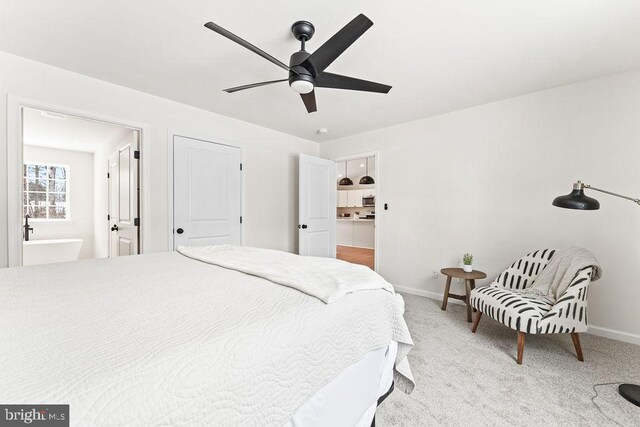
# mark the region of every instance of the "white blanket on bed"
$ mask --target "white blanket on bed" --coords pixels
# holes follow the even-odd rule
[[[393,287],[379,275],[366,266],[349,263],[331,258],[305,257],[281,251],[230,245],[220,245],[216,246],[196,247],[181,246],[177,248],[178,252],[190,258],[263,278],[275,283],[293,288],[317,298],[326,303],[330,303],[347,294],[355,291],[383,289],[393,293]]]
[[[393,340],[399,343],[394,375],[397,389],[410,392],[414,386],[406,356],[413,344],[403,316],[402,296],[382,290],[349,293],[329,305],[296,290],[253,276],[190,259],[175,252],[146,255],[0,270],[0,403],[70,403],[71,425],[243,425],[282,426],[316,392],[373,349],[385,347]]]

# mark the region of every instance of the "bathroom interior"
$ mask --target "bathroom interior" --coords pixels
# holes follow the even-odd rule
[[[118,125],[32,108],[23,108],[23,233],[22,262],[23,266],[108,257],[112,255],[111,247],[110,190],[109,177],[110,159],[114,158],[123,142],[138,139],[138,131]]]

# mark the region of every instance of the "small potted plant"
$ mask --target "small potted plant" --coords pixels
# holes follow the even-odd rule
[[[473,270],[473,255],[469,253],[465,253],[463,256],[463,270],[466,272],[472,272]]]

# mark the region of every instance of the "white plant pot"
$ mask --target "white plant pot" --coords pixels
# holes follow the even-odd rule
[[[469,272],[469,273],[473,271],[473,266],[471,265],[463,265],[463,269],[465,272]]]

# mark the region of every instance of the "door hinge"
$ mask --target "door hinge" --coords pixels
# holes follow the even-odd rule
[[[107,218],[107,220],[110,221],[110,216],[108,213]]]
[[[241,225],[243,222],[243,218],[244,217],[240,216],[240,221]]]
[[[135,218],[134,221],[134,226],[138,226],[140,225],[140,221],[139,218]]]
[[[243,165],[244,164],[240,163],[240,171],[243,171]]]
[[[134,159],[135,159],[139,160],[140,158],[140,151],[136,150],[135,152],[134,150]]]

